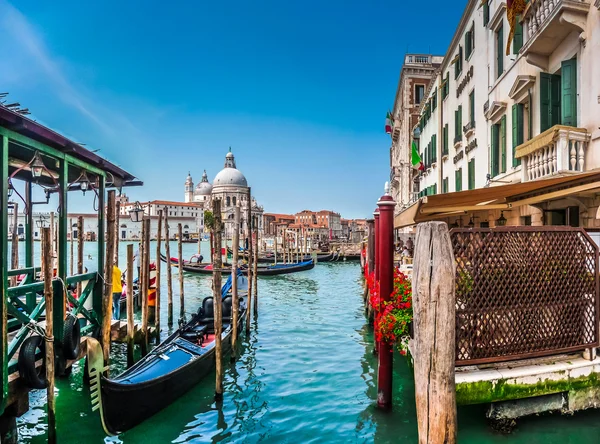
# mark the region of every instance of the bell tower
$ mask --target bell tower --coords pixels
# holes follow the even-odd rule
[[[185,182],[185,189],[184,202],[188,203],[189,202],[193,202],[193,194],[194,186],[192,178],[190,172],[188,172],[188,175]]]

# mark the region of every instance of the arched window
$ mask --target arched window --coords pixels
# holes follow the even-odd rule
[[[235,207],[236,203],[236,198],[234,195],[233,200],[233,204]]]
[[[231,203],[230,201],[230,197],[228,195],[226,198],[226,206],[229,207]]]

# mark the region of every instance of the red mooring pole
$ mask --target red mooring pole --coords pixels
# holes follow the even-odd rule
[[[385,190],[385,194],[378,200],[379,214],[379,228],[376,232],[379,238],[378,249],[379,276],[380,286],[380,298],[382,302],[389,301],[393,288],[393,224],[395,203],[393,199],[389,194],[389,185],[386,181]],[[393,346],[383,341],[379,343],[378,364],[378,391],[377,402],[379,408],[386,409],[390,409],[392,405]]]
[[[373,214],[375,222],[374,223],[375,233],[374,237],[375,255],[374,254],[375,262],[375,267],[374,265],[375,273],[374,272],[375,279],[375,287],[379,281],[380,261],[379,257],[380,251],[379,238],[380,240],[380,232],[379,225],[380,213],[379,208],[376,208]],[[374,329],[377,322],[379,312],[376,307],[373,307],[374,313],[373,319],[374,325]],[[376,340],[375,346],[373,352],[376,356],[379,351],[379,341]]]

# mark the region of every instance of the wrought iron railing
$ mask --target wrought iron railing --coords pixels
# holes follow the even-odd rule
[[[598,247],[582,228],[562,227],[525,227],[520,226],[488,229],[452,229],[451,236],[456,263],[456,365],[477,364],[551,355],[582,350],[599,345],[599,258]]]

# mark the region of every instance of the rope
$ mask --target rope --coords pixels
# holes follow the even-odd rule
[[[43,337],[46,342],[53,342],[54,340],[54,336],[48,336],[45,329],[41,327],[38,323],[33,320],[30,320],[30,322],[24,325],[25,327],[31,331],[31,332],[36,333],[40,336]]]

